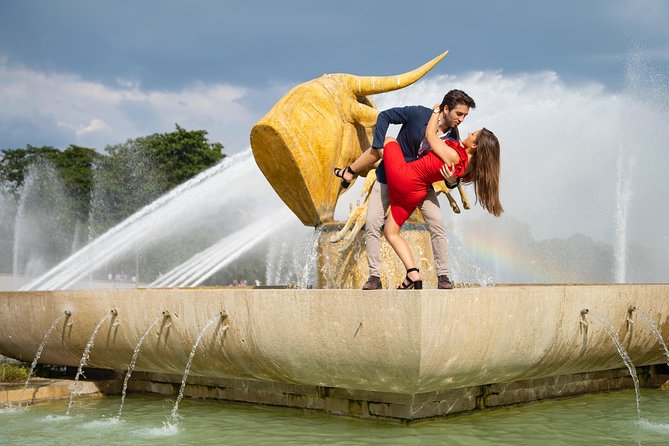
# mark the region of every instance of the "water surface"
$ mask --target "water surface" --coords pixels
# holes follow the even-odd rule
[[[115,418],[120,401],[120,397],[84,398],[75,400],[70,416],[66,416],[67,400],[37,404],[27,409],[0,409],[0,443],[15,445],[103,444],[108,445],[204,445],[213,444],[236,445],[397,445],[538,445],[669,445],[669,392],[653,389],[641,389],[642,422],[637,419],[634,391],[630,390],[578,397],[570,399],[545,401],[519,407],[502,408],[461,416],[424,421],[408,425],[352,419],[296,410],[278,409],[200,400],[184,400],[180,409],[181,420],[175,426],[167,423],[174,400],[157,397],[130,395],[126,401],[123,417],[120,421]]]

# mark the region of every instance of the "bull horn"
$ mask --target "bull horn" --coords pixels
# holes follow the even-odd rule
[[[422,77],[447,55],[448,51],[445,52],[419,67],[409,72],[400,75],[379,77],[373,76],[363,76],[347,75],[347,79],[352,90],[356,96],[364,96],[387,92],[403,88],[413,83]]]

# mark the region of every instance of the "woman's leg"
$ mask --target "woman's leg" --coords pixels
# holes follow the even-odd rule
[[[391,246],[400,258],[400,259],[407,270],[415,267],[414,259],[408,244],[400,234],[400,229],[390,213],[386,221],[384,228],[384,235]],[[407,274],[412,281],[420,280],[419,272],[413,271]]]
[[[381,157],[381,151],[370,147],[361,154],[349,167],[352,171],[357,173],[361,171],[367,167],[377,162]],[[341,175],[343,180],[351,182],[355,176],[347,170],[343,170]]]

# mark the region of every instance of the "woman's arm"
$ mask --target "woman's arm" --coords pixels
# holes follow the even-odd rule
[[[436,135],[438,125],[438,121],[440,113],[438,111],[438,106],[433,107],[433,112],[426,128],[426,138],[434,153],[446,163],[451,163],[456,164],[460,161],[460,157],[456,150],[450,147]]]

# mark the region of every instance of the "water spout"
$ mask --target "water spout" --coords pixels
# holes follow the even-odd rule
[[[614,343],[618,352],[629,371],[634,383],[636,399],[636,407],[638,420],[642,420],[640,405],[640,399],[639,382],[635,367],[628,353],[619,338],[614,328],[606,316],[599,314],[595,312],[590,313],[601,323],[607,333]]]
[[[663,347],[667,361],[667,365],[669,365],[669,349],[660,332],[657,326],[646,313],[639,309],[636,310],[646,322],[649,326],[657,338],[659,343]]]
[[[121,403],[118,412],[117,418],[120,419],[122,414],[127,391],[127,387],[132,373],[135,367],[140,349],[145,339],[155,324],[162,319],[165,319],[170,317],[169,311],[165,310],[151,322],[145,331],[141,336],[135,346],[132,357],[130,362],[123,382]]]
[[[71,406],[72,406],[74,397],[76,393],[78,382],[80,377],[83,373],[83,369],[87,362],[91,351],[93,347],[95,338],[99,330],[103,324],[110,316],[106,315],[99,321],[92,333],[85,347],[78,369],[73,386],[71,390],[66,415],[70,415]]]
[[[60,320],[67,317],[68,319],[71,315],[70,311],[66,310],[63,315],[54,320],[50,327],[47,331],[41,343],[38,348],[32,363],[22,391],[19,400],[19,405],[21,405],[23,401],[24,395],[28,387],[29,382],[36,368],[39,359],[45,346],[52,331],[53,331]]]
[[[196,350],[206,330],[216,321],[222,322],[227,316],[227,314],[224,310],[210,319],[197,336],[194,343],[187,361],[182,379],[180,389],[168,422],[171,425],[176,425],[178,422],[178,408],[184,392],[185,386]]]

